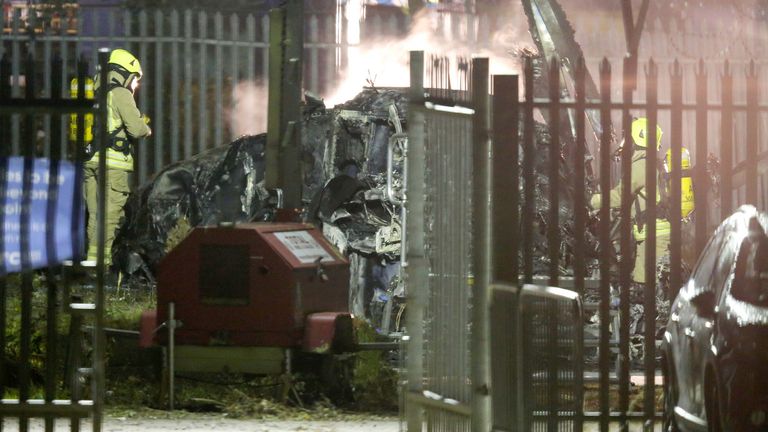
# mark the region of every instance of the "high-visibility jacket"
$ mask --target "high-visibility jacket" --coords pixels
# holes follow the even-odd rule
[[[681,217],[684,218],[688,217],[695,207],[695,197],[691,169],[691,160],[690,153],[684,146],[681,150],[681,194],[680,198],[681,210]],[[667,151],[664,164],[665,170],[665,185],[668,192],[671,192],[671,185],[672,149]]]
[[[118,169],[128,171],[133,171],[133,158],[131,152],[132,140],[148,136],[152,132],[136,105],[132,91],[125,87],[126,79],[119,73],[111,70],[108,75],[109,83],[109,89],[107,95],[107,106],[108,110],[107,127],[110,142],[106,155],[108,168]],[[89,162],[90,164],[98,160],[98,150]],[[100,84],[97,77],[94,89],[98,90]]]
[[[641,241],[645,239],[646,235],[645,225],[650,221],[645,221],[645,213],[647,208],[646,185],[646,151],[640,147],[635,147],[632,158],[630,185],[632,203],[631,204],[631,214],[635,222],[634,232],[636,240]],[[610,207],[617,208],[621,206],[622,188],[622,181],[619,181],[617,185],[610,191]],[[668,234],[670,227],[669,223],[666,219],[658,218],[655,224],[657,236]],[[592,207],[597,208],[601,207],[601,195],[597,194],[592,197],[591,203]],[[660,195],[657,187],[656,200],[657,204],[660,200]]]

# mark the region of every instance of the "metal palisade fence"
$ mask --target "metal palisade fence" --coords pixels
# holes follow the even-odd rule
[[[768,107],[763,99],[757,68],[753,62],[736,72],[726,61],[716,76],[722,90],[717,103],[707,92],[710,76],[702,62],[693,83],[685,83],[678,62],[661,66],[652,61],[640,68],[645,80],[643,102],[632,100],[636,80],[631,65],[625,64],[620,99],[613,99],[615,78],[611,64],[605,59],[600,65],[600,98],[587,100],[584,89],[586,65],[578,63],[574,95],[565,98],[559,75],[560,61],[551,58],[549,98],[533,98],[534,60],[528,59],[524,71],[525,87],[521,95],[516,75],[494,87],[494,97],[508,101],[507,107],[494,110],[493,136],[505,142],[494,147],[505,149],[498,155],[521,170],[494,176],[496,184],[513,184],[506,196],[493,204],[509,209],[507,215],[496,214],[511,225],[509,261],[500,264],[520,272],[501,269],[501,279],[529,283],[544,275],[553,287],[568,282],[582,297],[596,299],[599,336],[596,365],[597,393],[591,404],[598,409],[585,410],[583,418],[599,422],[601,430],[607,430],[610,422],[620,422],[625,428],[632,419],[654,422],[662,414],[656,409],[657,341],[659,326],[657,316],[674,297],[714,227],[741,204],[752,204],[764,211],[768,206],[768,171],[762,162],[768,155],[760,123],[765,118]],[[645,256],[645,283],[638,298],[633,292],[633,200],[631,188],[633,145],[617,146],[620,141],[631,143],[630,126],[635,116],[648,118],[649,143],[656,143],[656,124],[665,132],[661,147],[647,146],[647,161],[661,160],[671,149],[671,169],[667,178],[659,177],[657,164],[648,162],[644,173],[646,196],[655,196],[662,186],[668,187],[669,248],[662,253],[656,253],[657,231],[647,229]],[[599,112],[601,124],[600,149],[594,160],[605,175],[593,180],[584,175],[592,158],[586,156],[586,135],[590,133],[585,113],[590,109]],[[537,110],[549,115],[550,121],[566,114],[575,119],[574,132],[548,127],[543,135],[534,115]],[[692,176],[696,205],[693,216],[681,218],[681,176]],[[589,193],[600,193],[605,204],[618,181],[622,181],[621,202],[592,211],[588,206]],[[641,409],[630,408],[630,371],[644,375]],[[631,333],[630,323],[634,305],[642,305],[644,329],[640,335]],[[663,217],[664,210],[653,200],[647,200],[647,221]],[[634,336],[642,336],[640,363],[631,363]],[[690,169],[682,169],[682,147],[694,154]],[[683,117],[693,115],[695,134],[684,133]],[[735,100],[733,89],[736,82],[747,89],[745,100]],[[692,85],[696,90],[694,100],[683,99],[683,88]],[[523,388],[516,394],[524,400],[535,395],[535,389]],[[509,127],[509,115],[519,118],[520,132]],[[716,118],[720,126],[716,136],[711,135],[709,123]],[[619,178],[609,175],[616,157],[619,162]],[[659,276],[660,262],[666,262],[668,279]],[[618,332],[617,357],[613,358],[611,342]],[[668,73],[667,88],[659,85],[661,73]],[[597,278],[597,290],[590,289],[587,280]],[[611,324],[614,309],[620,318],[616,327]],[[618,125],[610,121],[617,112],[622,120]],[[507,386],[490,393],[497,395],[513,388]],[[613,361],[618,362],[618,376],[613,375]],[[520,172],[520,182],[507,178]],[[547,246],[542,248],[537,239],[543,239]],[[668,122],[659,121],[663,114]]]
[[[618,422],[624,431],[639,424],[653,425],[663,415],[657,407],[658,341],[668,308],[714,228],[741,204],[752,204],[764,212],[768,207],[768,150],[761,126],[768,112],[755,63],[736,69],[726,62],[713,77],[702,62],[692,83],[685,80],[678,62],[661,65],[651,61],[639,68],[625,62],[618,89],[613,87],[616,76],[608,59],[600,63],[598,97],[586,98],[586,64],[577,61],[574,87],[566,90],[561,81],[559,59],[550,59],[549,76],[535,77],[533,58],[525,59],[523,88],[517,75],[493,76],[491,103],[478,97],[483,63],[473,59],[467,94],[445,85],[448,76],[454,76],[444,60],[436,59],[425,69],[422,53],[412,53],[409,119],[407,286],[408,294],[407,394],[405,409],[408,430],[538,430],[579,430],[588,422],[605,431]],[[646,196],[655,196],[663,186],[669,190],[666,201],[647,200],[646,218],[669,220],[669,246],[657,252],[656,243],[663,241],[654,229],[646,229],[642,286],[633,282],[635,261],[632,184],[633,145],[630,130],[634,118],[647,117],[648,142],[655,144],[658,124],[663,132],[661,148],[649,144],[643,173]],[[682,177],[691,177],[696,205],[693,213],[682,217]],[[620,201],[592,210],[589,194],[598,194],[605,204],[621,180]],[[595,326],[597,349],[587,349],[585,325]],[[548,81],[548,97],[533,97],[537,78]],[[656,162],[670,152],[669,173],[660,176]],[[587,152],[587,134],[597,134],[598,152]],[[637,69],[644,76],[641,101],[636,100]],[[582,313],[582,299],[597,311],[588,320]],[[692,151],[690,167],[682,165],[683,147]],[[631,377],[643,381],[638,395],[633,397]],[[717,95],[708,94],[709,83],[714,79],[722,91]],[[573,292],[531,285],[543,281],[551,287],[569,286]],[[573,129],[557,127],[566,116],[573,118]],[[587,113],[599,118],[600,128],[590,128]],[[734,97],[736,85],[746,89],[744,98]],[[684,98],[684,88],[695,88],[695,98]],[[684,128],[687,116],[696,126]],[[603,174],[591,179],[589,171]],[[594,162],[599,170],[587,169]]]
[[[50,73],[43,85],[50,89],[49,97],[40,97],[36,90],[40,82],[39,63],[30,53],[24,60],[25,94],[14,96],[10,87],[13,65],[6,59],[0,62],[0,236],[0,329],[0,395],[0,427],[13,425],[4,419],[18,418],[18,430],[25,431],[31,429],[30,418],[43,418],[45,431],[54,431],[57,419],[69,419],[70,430],[80,430],[82,419],[91,418],[93,431],[101,430],[105,383],[103,319],[104,315],[104,246],[100,241],[95,287],[86,303],[70,296],[71,267],[60,266],[67,260],[77,263],[83,254],[84,232],[82,183],[85,146],[67,155],[58,143],[64,122],[74,113],[80,130],[75,140],[84,143],[84,123],[87,116],[94,116],[95,141],[106,142],[106,87],[102,87],[95,99],[85,98],[85,87],[81,85],[75,99],[61,98],[64,83],[61,78],[64,64],[60,57],[47,61]],[[105,189],[106,159],[103,151],[98,163],[100,179],[98,186],[100,193],[97,238],[104,239]],[[46,144],[40,141],[35,125],[44,121],[50,126],[52,137]],[[22,146],[11,146],[14,122],[23,121]],[[81,360],[89,353],[82,346],[83,325],[86,320],[90,323],[88,335],[90,347],[90,361]],[[109,50],[98,52],[102,83],[106,78]],[[76,75],[83,83],[89,74],[87,62],[78,62]],[[60,327],[67,317],[70,324],[70,338],[65,341],[59,334]],[[42,398],[34,398],[41,383]],[[42,372],[42,382],[32,376]],[[16,375],[15,383],[9,382],[8,377]]]
[[[60,76],[68,83],[76,74],[76,65],[83,56],[91,62],[95,61],[98,47],[124,48],[136,55],[143,67],[144,76],[136,93],[139,109],[150,116],[154,135],[136,145],[136,180],[140,183],[166,165],[192,156],[207,149],[224,144],[244,133],[266,132],[267,83],[269,38],[268,10],[256,10],[252,13],[223,13],[204,10],[151,9],[131,10],[123,7],[73,4],[53,12],[33,6],[5,8],[1,23],[3,31],[0,53],[12,64],[11,92],[15,97],[23,93],[25,81],[22,64],[29,53],[40,63],[36,73],[46,79],[36,93],[48,97],[52,90],[48,84],[52,69],[46,60],[57,54],[64,61]],[[317,94],[326,94],[335,84],[344,52],[338,39],[336,16],[331,12],[307,12],[305,23],[305,54],[304,87]],[[17,115],[11,119],[12,147],[18,150],[24,127]],[[40,128],[40,134],[47,143],[51,140],[50,124],[46,121]],[[62,133],[59,144],[67,155],[72,149],[66,143],[66,134]],[[65,98],[71,92],[68,85],[59,90]]]

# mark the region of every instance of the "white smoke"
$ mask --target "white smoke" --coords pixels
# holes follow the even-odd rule
[[[266,131],[267,121],[268,91],[267,85],[263,82],[245,81],[241,81],[233,88],[232,95],[232,105],[228,111],[229,123],[230,129],[234,137],[249,134],[258,134]]]
[[[457,26],[461,35],[439,34],[438,20],[442,18],[433,11],[425,9],[415,16],[409,33],[400,38],[379,39],[348,48],[348,68],[341,73],[340,84],[324,98],[329,106],[349,100],[361,91],[364,86],[387,87],[407,87],[409,83],[409,51],[423,51],[427,54],[436,54],[451,58],[451,64],[456,65],[456,58],[473,56],[488,57],[492,74],[503,74],[518,73],[521,69],[519,58],[515,53],[524,48],[533,50],[533,44],[530,37],[522,10],[513,12],[508,15],[523,18],[516,20],[508,20],[502,28],[473,44],[465,41],[470,38],[466,21]],[[477,32],[481,33],[484,29],[477,28]]]

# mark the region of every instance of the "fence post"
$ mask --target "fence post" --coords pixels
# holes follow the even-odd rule
[[[550,136],[549,149],[549,219],[547,223],[548,250],[549,256],[549,286],[559,286],[559,229],[559,184],[560,156],[561,152],[560,143],[560,62],[557,57],[552,57],[550,61],[549,74],[549,102],[550,106],[549,113]]]
[[[471,85],[472,105],[475,111],[473,118],[473,152],[472,181],[473,189],[472,200],[473,204],[472,243],[472,272],[474,276],[474,284],[472,288],[472,323],[471,346],[472,368],[471,373],[473,390],[472,395],[472,432],[489,432],[491,424],[491,406],[490,357],[489,290],[491,281],[492,261],[492,203],[491,199],[492,171],[492,151],[489,133],[490,129],[489,102],[489,60],[485,58],[472,59],[472,78]]]
[[[500,281],[514,286],[518,284],[519,261],[519,190],[519,103],[518,99],[519,83],[517,75],[493,75],[493,110],[492,114],[493,152],[493,225],[495,234],[492,282]]]
[[[601,206],[599,210],[599,230],[598,239],[601,251],[600,262],[600,301],[599,320],[600,324],[599,341],[599,365],[600,375],[599,379],[600,401],[600,431],[608,432],[609,410],[609,351],[608,335],[609,331],[610,277],[610,252],[611,244],[609,222],[610,218],[610,189],[611,185],[610,172],[610,152],[611,140],[609,119],[610,121],[611,75],[611,66],[607,59],[603,59],[600,69],[601,79],[601,110],[602,134],[600,144],[600,180]]]
[[[528,283],[533,283],[533,236],[532,230],[528,228],[534,225],[534,204],[536,184],[534,166],[536,158],[534,154],[535,150],[534,135],[535,130],[534,113],[534,70],[532,58],[526,57],[524,72],[525,97],[523,117],[524,121],[523,132],[523,157],[522,176],[524,180],[524,197],[522,213],[522,227],[526,228],[522,230],[523,282]]]
[[[645,229],[646,233],[645,241],[645,267],[644,310],[645,324],[643,357],[645,373],[644,396],[644,405],[645,417],[644,430],[652,430],[655,407],[655,393],[654,389],[655,367],[655,346],[656,288],[656,247],[658,240],[656,232],[657,208],[655,199],[657,192],[657,138],[657,112],[658,108],[657,83],[658,71],[656,63],[651,59],[648,63],[646,71],[646,96],[648,127],[648,135],[646,151],[645,193],[647,198],[646,203]]]
[[[679,63],[676,58],[671,73],[671,84],[672,106],[671,118],[672,124],[671,154],[669,178],[666,185],[660,187],[668,186],[669,196],[671,197],[669,210],[670,214],[669,220],[671,225],[670,242],[670,276],[667,296],[670,302],[674,300],[679,289],[682,284],[681,278],[682,264],[682,204],[681,200],[682,192],[681,182],[682,176],[682,105],[683,83],[682,71]]]
[[[408,164],[411,168],[407,174],[407,210],[408,220],[413,222],[406,225],[408,242],[406,248],[407,265],[404,271],[408,314],[406,314],[406,330],[409,338],[407,348],[408,393],[422,393],[423,370],[424,312],[427,299],[427,290],[429,282],[424,228],[425,160],[425,121],[423,112],[424,90],[424,52],[413,50],[410,54],[410,88],[408,118]],[[416,408],[411,405],[407,405],[406,419],[408,432],[422,431],[423,412],[420,407]]]
[[[94,403],[93,420],[93,432],[101,432],[105,388],[105,365],[104,360],[106,339],[103,331],[104,315],[105,254],[104,241],[106,237],[105,226],[106,206],[106,151],[100,151],[98,162],[98,188],[99,192],[98,207],[97,235],[98,243],[97,276],[93,356],[92,398]],[[99,133],[98,138],[101,142],[99,148],[107,149],[108,132],[107,128],[108,118],[107,100],[108,86],[102,84],[99,89],[98,102]],[[98,60],[100,79],[101,83],[108,83],[108,65],[110,50],[102,47],[98,53]]]
[[[732,73],[729,62],[726,60],[722,77],[722,94],[721,101],[722,105],[721,138],[720,154],[721,164],[721,209],[720,220],[724,219],[732,212],[733,204],[732,172],[733,166],[733,86]]]
[[[747,110],[746,114],[747,120],[746,167],[745,171],[746,195],[746,204],[751,204],[757,207],[759,205],[758,194],[758,186],[759,182],[758,171],[758,154],[759,150],[758,135],[758,120],[759,116],[758,105],[758,96],[760,93],[760,84],[755,63],[750,61],[746,76],[747,102]]]
[[[7,116],[0,116],[0,142],[7,143],[4,145],[0,145],[0,190],[6,190],[7,173],[8,167],[9,146],[7,145],[10,129],[10,122]],[[0,103],[4,103],[10,96],[10,64],[5,53],[0,60]],[[6,311],[7,307],[6,303],[7,285],[5,274],[6,274],[6,263],[4,259],[0,261],[0,327],[5,329],[6,325]],[[0,331],[0,394],[5,394],[6,350],[6,331]],[[5,256],[5,242],[0,240],[0,256]],[[5,226],[5,212],[0,212],[0,226]]]
[[[707,229],[709,213],[708,201],[708,193],[710,185],[707,167],[708,161],[708,112],[706,108],[708,101],[707,73],[704,61],[700,59],[696,76],[696,103],[697,107],[696,116],[696,166],[694,170],[694,182],[695,204],[698,208],[695,212],[695,237],[696,241],[695,256],[699,255],[703,250],[708,238]]]
[[[632,196],[631,183],[634,146],[631,135],[631,126],[632,120],[628,107],[632,103],[633,91],[636,86],[637,76],[637,66],[633,58],[625,58],[623,66],[623,91],[622,101],[624,105],[622,112],[623,146],[621,150],[621,180],[622,184],[621,195],[620,224],[621,261],[619,263],[620,299],[619,350],[618,362],[619,382],[619,409],[622,415],[621,423],[622,431],[629,430],[626,415],[629,408],[629,363],[630,359],[629,340],[630,289],[632,284],[631,275],[634,264],[632,249],[634,242],[632,231]]]

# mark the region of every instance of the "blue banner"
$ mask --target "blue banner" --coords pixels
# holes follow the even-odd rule
[[[1,210],[3,214],[2,222],[3,264],[0,268],[0,274],[19,272],[25,264],[30,269],[42,268],[60,263],[65,260],[79,259],[84,241],[84,211],[82,195],[81,176],[76,176],[77,170],[73,163],[60,160],[58,174],[55,179],[51,178],[51,161],[47,159],[31,159],[31,189],[24,192],[25,159],[21,157],[11,157],[0,161],[0,167],[6,169],[0,171],[0,184],[5,186],[0,192]],[[25,194],[28,198],[30,218],[28,227],[29,243],[28,260],[23,259],[21,246],[22,234],[22,216],[25,204]],[[53,210],[53,223],[49,224],[48,217],[49,203]]]

